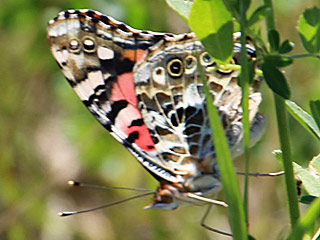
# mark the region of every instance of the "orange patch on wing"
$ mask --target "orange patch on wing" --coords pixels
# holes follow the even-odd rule
[[[145,57],[147,51],[146,50],[138,49],[134,50],[130,50],[126,49],[124,52],[124,58],[127,58],[134,62],[138,62],[143,58]]]

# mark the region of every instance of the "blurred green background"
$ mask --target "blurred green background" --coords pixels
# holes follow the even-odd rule
[[[187,25],[166,4],[164,0],[60,0],[54,1],[0,0],[0,198],[0,239],[20,240],[27,239],[64,240],[111,239],[227,239],[208,231],[200,226],[200,220],[206,208],[197,206],[181,206],[175,211],[142,210],[151,200],[150,196],[91,213],[62,218],[56,216],[59,211],[86,209],[133,196],[133,192],[114,190],[106,191],[68,187],[66,183],[69,179],[108,186],[156,188],[157,183],[118,142],[116,142],[85,108],[63,77],[48,48],[46,37],[46,23],[62,10],[76,8],[91,8],[107,14],[136,28],[177,33],[189,31]],[[284,183],[282,177],[274,178],[262,178],[251,178],[250,187],[250,232],[258,239],[275,239],[285,233],[289,228]],[[272,95],[264,83],[262,89],[264,100],[261,110],[268,117],[268,128],[262,141],[251,150],[250,172],[270,172],[279,170],[280,166],[270,152],[278,147],[277,133]],[[286,70],[286,75],[291,85],[293,100],[308,110],[308,100],[320,99],[319,60],[309,58],[296,60],[293,66]],[[276,22],[282,38],[287,38],[296,43],[294,54],[303,52],[296,29],[298,18],[305,8],[314,6],[318,0],[276,0],[275,4]],[[294,160],[304,165],[319,151],[319,144],[300,126],[290,117]],[[230,231],[225,210],[215,206],[206,224],[222,230]],[[235,160],[238,171],[243,170],[243,162],[241,157]],[[223,199],[223,194],[219,194],[219,199]]]

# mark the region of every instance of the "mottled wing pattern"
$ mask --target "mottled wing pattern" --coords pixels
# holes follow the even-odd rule
[[[199,67],[203,67],[209,88],[219,112],[233,156],[239,155],[242,151],[241,90],[237,83],[238,71],[213,71],[215,64],[193,33],[177,35],[136,30],[107,16],[92,10],[70,10],[59,13],[58,17],[49,22],[48,37],[50,48],[63,73],[79,97],[90,111],[107,130],[120,142],[131,151],[141,164],[158,179],[174,183],[181,183],[185,185],[179,191],[190,189],[202,191],[209,185],[208,189],[214,189],[216,182],[200,176],[204,174],[211,174],[210,178],[218,178],[214,147],[208,119],[202,81],[199,74]],[[260,80],[255,80],[250,88],[250,114],[252,143],[261,136],[264,123],[264,117],[256,112],[261,101],[261,95],[257,90]],[[235,42],[233,62],[239,63],[240,44]],[[249,60],[255,57],[255,50],[248,44],[247,49]],[[195,187],[197,182],[194,178],[203,179],[199,183],[199,188]]]
[[[149,133],[142,118],[140,111],[137,107],[137,99],[135,94],[133,76],[133,68],[135,64],[145,57],[148,48],[167,38],[176,38],[170,34],[162,34],[136,30],[107,16],[92,10],[69,10],[60,13],[57,17],[49,22],[47,35],[51,51],[66,78],[84,104],[105,128],[110,131],[113,136],[133,153],[144,167],[154,175],[159,176],[171,182],[177,182],[181,180],[180,175],[176,175],[172,169],[160,168],[162,161],[159,157]],[[182,39],[185,34],[177,37]]]
[[[203,84],[200,74],[199,67],[203,68],[209,89],[219,112],[228,141],[231,152],[234,157],[241,154],[243,148],[242,144],[243,132],[242,126],[241,89],[237,83],[238,71],[224,70],[211,71],[216,65],[198,40],[194,37],[187,39],[181,39],[175,42],[165,41],[150,48],[146,58],[134,67],[134,78],[139,107],[145,123],[148,128],[153,140],[155,148],[165,165],[180,172],[188,172],[188,175],[199,176],[204,173],[215,173],[216,169],[215,151],[206,108],[205,96],[203,92]],[[257,90],[260,83],[257,78],[250,87],[250,103],[249,101],[252,144],[261,137],[263,132],[264,120],[263,116],[257,113],[258,107],[261,102],[261,95]],[[241,45],[235,41],[233,62],[239,64]],[[248,58],[252,60],[255,56],[255,50],[248,44],[247,48]],[[236,34],[234,40],[238,41]]]

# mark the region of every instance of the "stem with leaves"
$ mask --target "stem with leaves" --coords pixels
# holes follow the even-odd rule
[[[246,221],[248,224],[248,188],[249,180],[248,176],[249,168],[249,158],[250,136],[249,110],[249,86],[250,80],[248,59],[247,55],[246,42],[246,21],[247,23],[246,14],[246,9],[243,1],[239,1],[240,16],[241,36],[241,53],[240,51],[241,57],[241,66],[240,83],[242,91],[242,106],[243,114],[242,118],[244,133],[244,147],[245,169],[244,194],[243,198],[245,215],[246,217]]]
[[[299,218],[300,215],[299,210],[297,195],[297,191],[294,176],[292,162],[291,149],[288,124],[285,102],[284,98],[275,93],[274,92],[274,97],[277,119],[279,138],[281,148],[283,155],[283,162],[285,173],[285,178],[287,193],[290,215],[290,221],[292,226],[294,226]],[[274,16],[273,9],[272,0],[264,0],[264,4],[269,7],[271,11],[269,13],[266,17],[266,23],[268,32],[275,29]]]

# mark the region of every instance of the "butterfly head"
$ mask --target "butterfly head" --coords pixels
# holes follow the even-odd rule
[[[175,196],[179,191],[177,187],[172,184],[174,183],[161,182],[161,186],[159,187],[155,193],[152,203],[144,208],[145,210],[154,209],[173,210],[177,208],[178,208],[179,204],[177,199]]]

